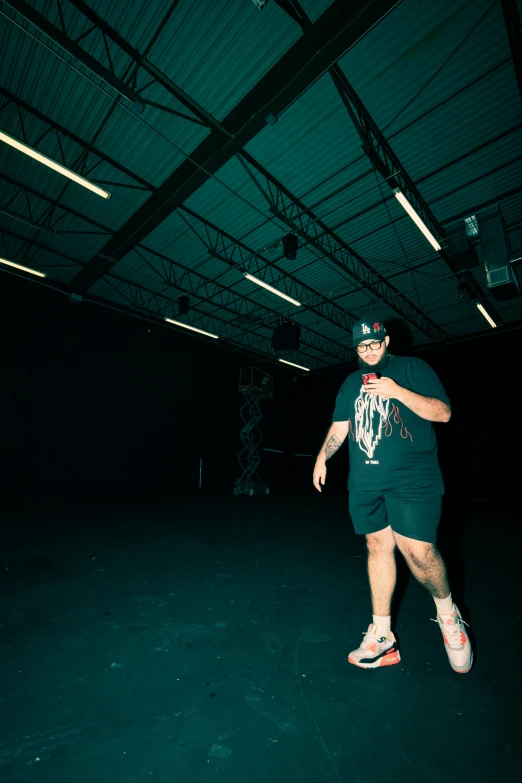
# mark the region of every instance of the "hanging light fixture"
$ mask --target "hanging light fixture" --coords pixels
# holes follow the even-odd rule
[[[306,371],[310,371],[310,368],[305,367],[289,361],[283,359],[279,359],[279,361],[286,364],[297,368]]]
[[[2,258],[0,258],[0,263],[20,270],[34,275],[40,277],[45,278],[47,277],[46,273],[41,272],[41,271],[30,268]]]
[[[496,329],[497,325],[481,303],[477,303],[477,307],[481,313],[491,326],[491,327]]]
[[[409,215],[430,243],[435,250],[439,251],[442,249],[440,244],[428,228],[419,215],[398,187],[393,191],[397,200]]]
[[[264,288],[274,294],[290,302],[296,306],[301,306],[301,303],[288,295],[282,292],[258,278],[254,276],[247,272],[244,272],[244,276],[249,280]]]
[[[61,164],[46,156],[24,143],[4,132],[0,130],[0,140],[12,147],[34,159],[98,195],[106,199],[110,198],[111,194]]]
[[[184,328],[212,338],[217,340],[219,336],[208,332],[176,320],[168,318],[165,318],[166,323],[167,322]]]

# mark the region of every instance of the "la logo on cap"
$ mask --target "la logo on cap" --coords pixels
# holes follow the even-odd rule
[[[365,324],[362,324],[362,333],[365,334],[370,334],[371,332],[370,328]]]

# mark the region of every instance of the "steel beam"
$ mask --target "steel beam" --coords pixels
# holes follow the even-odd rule
[[[442,247],[439,253],[453,274],[458,274],[463,289],[473,301],[486,297],[483,290],[469,271],[461,272],[455,265],[444,247],[444,232],[442,227],[393,150],[367,109],[338,64],[333,64],[329,70],[333,82],[361,140],[363,150],[370,161],[392,189],[399,188],[405,196]],[[504,6],[509,6],[509,14],[511,26],[510,39],[518,43],[517,59],[520,63],[522,56],[522,50],[520,32],[520,19],[516,6],[516,0],[502,0]],[[493,317],[499,322],[499,313],[495,310]],[[294,5],[299,5],[297,0],[292,0]],[[515,68],[517,61],[514,54]]]
[[[481,151],[502,139],[510,135],[519,131],[522,127],[522,123],[520,123],[491,138],[456,158],[429,172],[418,179],[417,184],[420,184],[430,179],[442,171],[456,165],[465,159]],[[381,207],[384,201],[390,201],[394,198],[391,192],[388,196],[384,196],[383,200],[375,203],[353,214],[349,217],[340,221],[333,226],[334,231],[335,230]],[[473,178],[472,183],[488,176],[506,165],[511,165],[515,161],[516,159],[505,162],[494,169],[488,171],[481,174],[479,178]],[[394,222],[398,222],[411,219],[405,212],[397,217]],[[432,203],[443,199],[455,191],[451,191],[432,200]],[[473,204],[464,214],[469,215],[469,210],[478,210],[482,207]],[[470,183],[469,181],[457,187],[466,188]],[[379,226],[376,230],[381,230],[384,226]],[[359,237],[353,241],[359,241]]]
[[[192,211],[183,207],[184,212],[205,227],[206,235],[210,244],[206,244],[199,233],[195,232],[204,243],[208,252],[233,268],[237,265],[238,258],[233,256],[238,248],[245,270],[302,302],[304,310],[308,310],[349,332],[356,317],[285,272],[277,268],[276,264],[255,255],[253,250],[224,232]],[[175,268],[181,270],[181,276],[190,283],[187,293],[194,295],[201,293],[206,302],[216,300],[218,306],[225,306],[223,295],[225,287],[214,284],[211,280],[147,248],[142,248],[168,263],[168,271],[166,283],[176,285],[176,275]],[[228,293],[227,304],[233,299],[240,304],[235,314],[239,317],[246,318],[245,323],[258,323],[263,320],[260,312],[272,313],[272,320],[280,314],[267,306],[262,307],[249,298],[237,294],[231,289],[226,289]],[[20,191],[47,202],[49,206],[45,217],[45,227],[50,230],[55,207],[53,201],[28,187],[0,174],[3,178]],[[90,226],[96,227],[97,231],[82,231],[77,233],[111,233],[109,228],[66,207],[58,207],[62,212],[61,217],[68,213],[82,219]],[[321,349],[343,361],[347,358],[347,348],[336,341],[326,341],[321,344]],[[316,331],[314,341],[314,347],[318,347],[318,341],[325,339]],[[63,232],[52,229],[53,234],[63,237]],[[29,220],[33,218],[29,200],[28,202]],[[242,305],[253,305],[254,309],[249,312]],[[4,205],[4,213],[9,215],[9,205]],[[337,354],[331,352],[332,344],[336,346]]]
[[[311,21],[297,0],[274,0],[277,5],[295,21],[296,21],[304,32],[311,26]]]
[[[72,208],[61,205],[56,205],[55,200],[46,195],[35,190],[28,185],[23,184],[0,172],[0,180],[2,180],[14,188],[18,188],[18,193],[8,203],[2,205],[3,209],[8,209],[10,204],[20,194],[24,195],[26,205],[28,209],[29,217],[33,218],[30,197],[35,198],[40,200],[48,205],[45,215],[45,222],[42,224],[47,228],[51,228],[51,224],[55,208],[66,214],[70,215],[89,226],[89,230],[80,228],[76,231],[68,230],[68,233],[74,233],[105,234],[110,236],[113,233],[111,229],[99,222],[82,214]],[[59,234],[61,232],[57,231],[55,233]]]
[[[173,261],[165,256],[144,246],[135,249],[141,259],[162,281],[166,287],[195,298],[202,303],[216,302],[216,310],[204,315],[213,318],[217,311],[227,312],[234,316],[234,327],[245,330],[265,327],[273,331],[281,314],[265,305],[260,305],[249,297],[244,295],[238,296],[234,290],[178,263]],[[345,346],[324,336],[312,328],[301,326],[302,343],[342,362],[349,361],[353,356],[353,352]],[[288,318],[298,320],[295,310]]]
[[[74,6],[90,23],[93,27],[97,29],[118,48],[122,51],[134,62],[135,68],[133,77],[134,81],[140,68],[150,76],[168,92],[175,97],[193,113],[200,123],[208,127],[226,132],[217,120],[194,101],[165,74],[158,69],[155,65],[149,62],[146,56],[150,45],[143,54],[121,36],[119,32],[113,28],[83,0],[68,0],[69,4]]]
[[[24,0],[3,0],[9,7],[55,42],[63,49],[89,69],[93,73],[129,101],[137,110],[142,111],[144,106],[141,98],[110,70],[106,68],[77,43],[70,38],[65,32],[51,23],[44,15],[40,13],[29,3]]]
[[[275,215],[292,230],[297,233],[365,289],[373,297],[383,301],[403,317],[432,339],[444,340],[447,334],[393,286],[322,221],[299,199],[280,183],[265,169],[247,153],[243,151],[242,156],[252,169],[256,170],[270,186],[258,184],[262,189],[271,211]]]
[[[358,320],[358,316],[337,305],[334,301],[324,296],[300,281],[293,275],[280,268],[277,263],[251,248],[242,241],[236,239],[187,207],[181,206],[178,210],[179,216],[185,215],[198,223],[202,228],[201,232],[196,231],[193,226],[190,226],[203,245],[205,245],[209,254],[241,270],[247,271],[301,302],[305,308],[324,318],[344,330],[351,333],[353,324]]]
[[[0,107],[0,112],[12,103],[17,107],[19,120],[25,134],[24,113],[36,118],[50,131],[54,131],[58,136],[62,136],[74,142],[79,148],[82,170],[77,173],[82,173],[87,161],[89,154],[106,163],[136,183],[136,187],[153,192],[155,188],[138,175],[109,157],[99,149],[70,131],[66,128],[27,103],[8,90],[0,86],[0,95],[5,99]],[[25,142],[37,149],[41,140],[47,134],[45,130],[44,133],[37,136],[34,140],[30,139]],[[112,182],[106,183],[117,187],[120,183]],[[74,162],[69,168],[75,169]],[[95,176],[92,181],[97,182]]]
[[[226,308],[238,318],[242,319],[243,325],[269,322],[274,327],[281,313],[265,305],[260,305],[248,297],[236,293],[232,288],[224,286],[156,251],[141,245],[134,251],[145,251],[162,264],[163,274],[158,273],[165,285],[177,288],[180,293],[186,293],[207,302],[215,301],[218,307]],[[198,216],[194,211],[185,209],[186,213],[215,231],[222,244],[222,254],[211,253],[232,268],[237,266],[237,260],[233,260],[225,243],[234,244],[243,252],[248,251],[250,258],[244,260],[245,269],[286,293],[303,302],[303,310],[308,310],[349,332],[356,318],[338,305],[277,268],[275,264],[258,258],[245,245]],[[38,230],[45,230],[57,237],[64,239],[64,234],[72,233],[85,234],[110,234],[112,229],[67,207],[62,206],[56,207],[52,199],[0,173],[0,177],[26,197],[24,201],[28,214],[14,213],[9,207],[10,203],[0,205],[2,212],[13,219],[21,219]],[[313,329],[302,327],[311,337],[310,344],[341,361],[349,359],[349,349],[339,342],[325,338]],[[61,210],[58,220],[68,214],[81,219],[91,230],[63,231],[55,228],[57,221],[53,223],[54,209]],[[40,224],[35,222],[30,197],[45,202],[48,206],[44,219]],[[100,261],[109,260],[105,258],[99,251]],[[292,315],[295,319],[297,310],[293,309]],[[140,255],[142,262],[149,263]]]
[[[114,258],[114,264],[138,244],[247,143],[266,126],[266,116],[270,111],[277,116],[289,106],[328,69],[331,63],[339,58],[367,32],[398,4],[396,0],[376,0],[370,4],[363,0],[347,3],[343,0],[335,0],[327,10],[220,123],[213,122],[211,117],[206,118],[212,125],[212,131],[194,151],[165,181],[137,213],[127,221],[103,249],[104,255]],[[94,260],[79,275],[73,284],[82,290],[87,290],[110,269],[111,265]],[[145,62],[143,67],[165,86],[169,79]],[[83,0],[69,0],[80,10],[85,10]],[[198,117],[196,103],[191,101],[191,110]],[[131,56],[128,44],[126,51]]]
[[[178,214],[182,217],[186,215],[203,227],[201,233],[189,225],[210,254],[233,266],[240,262],[246,270],[258,276],[264,281],[292,296],[303,303],[303,308],[349,332],[357,317],[339,306],[334,302],[298,280],[276,265],[278,260],[271,261],[258,254],[254,250],[186,207],[180,207]],[[19,108],[20,121],[23,122],[23,112],[35,117],[46,127],[74,141],[83,151],[108,164],[116,170],[135,181],[140,188],[154,192],[154,186],[121,165],[81,138],[69,131],[4,88],[0,87],[0,95],[6,99],[6,103],[0,109],[12,102]],[[49,199],[50,209],[49,225],[53,212],[53,206]],[[21,184],[11,180],[11,184],[21,188]],[[103,227],[104,231],[109,232],[109,228]],[[34,190],[33,195],[40,196]],[[38,139],[33,146],[38,146]]]
[[[334,83],[361,139],[363,148],[369,159],[383,177],[388,179],[388,185],[392,188],[398,187],[405,196],[431,232],[437,239],[442,248],[439,253],[453,274],[458,274],[463,289],[473,301],[486,297],[484,291],[469,271],[461,272],[454,263],[444,246],[445,239],[443,229],[430,208],[421,195],[418,189],[355,91],[340,68],[336,64],[330,71]],[[500,320],[499,313],[495,311],[494,319]],[[390,179],[392,172],[395,176]]]
[[[209,278],[171,259],[144,246],[135,249],[141,260],[164,284],[165,288],[180,294],[187,294],[203,303],[214,300],[218,308],[234,316],[235,321],[233,327],[244,331],[250,329],[268,328],[272,332],[277,324],[281,313],[257,302],[248,297],[238,294],[229,287],[213,281]],[[352,357],[351,350],[337,341],[328,339],[312,328],[301,326],[302,341],[304,345],[332,357],[339,362],[349,361]],[[61,233],[51,228],[48,222],[40,224],[33,217],[32,210],[29,210],[29,217],[15,213],[8,209],[2,207],[1,211],[14,219],[21,218],[36,231],[44,231],[60,238]],[[203,318],[216,317],[214,313],[210,314],[203,313]],[[223,321],[229,328],[231,321]],[[164,297],[168,301],[176,301],[169,297]],[[46,197],[36,195],[46,201]],[[99,227],[104,228],[101,224],[95,223]],[[32,241],[24,238],[25,242]]]
[[[194,308],[195,317],[186,322],[204,330],[219,335],[220,340],[248,350],[252,350],[275,361],[279,358],[273,351],[271,345],[272,331],[267,327],[263,327],[268,334],[262,335],[245,329],[215,316],[203,313]],[[144,286],[133,283],[111,273],[106,278],[107,282],[118,281],[119,287],[111,286],[132,310],[148,314],[161,320],[168,316],[180,320],[175,308],[176,302],[163,293],[153,291]],[[328,363],[302,351],[294,351],[284,355],[285,359],[316,369]],[[182,327],[171,326],[172,329],[178,329],[182,331]]]
[[[217,315],[204,313],[195,306],[190,308],[191,316],[186,322],[190,325],[218,335],[220,339],[245,347],[254,349],[275,360],[280,356],[274,353],[271,344],[274,324],[256,324],[257,328],[265,332],[265,334],[245,328],[244,324],[239,325],[225,320]],[[110,272],[105,279],[114,290],[133,308],[138,311],[150,313],[161,319],[168,317],[183,321],[178,314],[176,308],[177,302],[163,292],[157,292],[129,281]],[[304,351],[293,352],[293,359],[286,353],[280,357],[303,364],[329,364],[325,361],[312,356]],[[345,357],[333,356],[338,362],[348,362],[354,357],[347,352]],[[323,352],[319,345],[307,344],[307,346]],[[110,281],[118,281],[119,286],[115,288]]]
[[[110,272],[104,280],[117,295],[117,301],[92,294],[85,300],[104,305],[110,302],[129,315],[146,317],[167,327],[164,318],[169,317],[177,318],[175,307],[176,302],[166,295],[128,281]],[[271,332],[268,326],[262,327],[267,331],[266,335],[246,330],[218,317],[198,312],[197,307],[190,309],[197,315],[189,322],[207,331],[219,334],[219,342],[235,349],[242,349],[266,359],[277,361],[279,356],[274,353],[271,347]],[[303,351],[284,352],[281,357],[316,370],[332,365]],[[41,280],[39,284],[68,293],[67,287],[58,281]],[[80,266],[81,262],[53,249],[54,254],[72,263],[59,266]],[[26,243],[28,239],[13,232],[0,229],[0,238],[5,235]],[[51,252],[46,246],[30,240],[30,244],[40,250]]]

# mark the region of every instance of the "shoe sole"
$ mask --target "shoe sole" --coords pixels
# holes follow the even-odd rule
[[[401,658],[399,650],[394,649],[372,662],[362,663],[356,661],[348,656],[348,662],[361,668],[370,669],[394,665],[400,662]]]
[[[456,668],[451,664],[451,660],[450,663],[451,667],[456,673],[460,674],[464,674],[468,673],[471,669],[473,665],[473,653],[471,653],[471,655],[468,667],[466,669],[460,668]]]

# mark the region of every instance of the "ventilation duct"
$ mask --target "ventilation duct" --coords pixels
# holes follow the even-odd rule
[[[479,220],[479,231],[480,235],[488,287],[493,297],[498,301],[505,301],[520,296],[519,285],[510,261],[508,245],[504,232],[502,221],[498,208],[498,206],[481,214]]]
[[[460,272],[471,269],[478,265],[478,258],[475,245],[470,243],[471,236],[468,231],[466,220],[454,224],[447,229],[448,236],[445,238],[446,250],[456,271]]]

